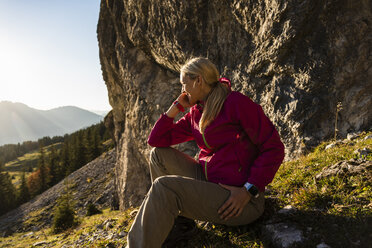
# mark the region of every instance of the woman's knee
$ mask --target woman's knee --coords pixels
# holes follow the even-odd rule
[[[150,154],[150,162],[158,164],[162,162],[162,158],[164,153],[168,150],[172,148],[169,147],[155,147],[151,149]]]

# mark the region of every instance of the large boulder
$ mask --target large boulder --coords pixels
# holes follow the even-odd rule
[[[305,0],[301,1],[287,0],[210,1],[194,0],[109,0],[102,0],[97,31],[103,77],[106,83],[113,112],[118,156],[116,167],[117,187],[121,208],[140,204],[150,184],[148,169],[148,158],[150,149],[146,141],[150,130],[157,118],[166,110],[181,90],[179,82],[179,68],[189,58],[195,56],[206,56],[214,62],[223,76],[231,77],[233,88],[247,95],[262,106],[265,112],[277,127],[286,148],[287,159],[298,156],[321,141],[334,136],[337,105],[340,101],[343,107],[338,114],[337,128],[339,137],[345,137],[348,132],[368,129],[371,125],[371,80],[372,76],[371,57],[371,3],[367,0]]]

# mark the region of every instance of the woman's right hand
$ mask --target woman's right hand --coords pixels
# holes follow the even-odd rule
[[[186,92],[181,93],[178,97],[177,100],[184,108],[189,108],[193,106],[195,104],[190,103],[189,98]]]
[[[187,93],[184,92],[180,94],[176,100],[185,108],[191,107],[192,106],[189,101],[189,99]],[[167,117],[175,118],[180,111],[176,105],[172,104],[169,109],[168,109],[166,113],[169,116]]]

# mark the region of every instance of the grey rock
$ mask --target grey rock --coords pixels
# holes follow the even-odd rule
[[[122,238],[126,236],[128,234],[124,231],[121,231],[119,234],[119,238]]]
[[[302,231],[298,229],[294,223],[277,223],[275,224],[269,224],[264,226],[263,228],[263,232],[266,238],[270,240],[273,246],[273,247],[282,248],[287,248],[295,246],[293,245],[298,245],[302,243],[304,239]]]
[[[372,161],[358,160],[352,159],[348,161],[341,161],[333,165],[325,167],[320,173],[315,176],[316,181],[317,180],[321,180],[320,179],[332,176],[340,175],[346,175],[344,174],[353,175],[363,173],[369,174],[371,173],[372,165]]]
[[[349,140],[353,140],[359,137],[359,134],[357,133],[351,133],[347,134],[347,139]]]
[[[332,248],[326,244],[324,242],[319,244],[315,247],[318,248]]]
[[[296,211],[296,208],[292,207],[294,206],[288,205],[284,207],[278,211],[278,214],[288,214],[292,213]]]
[[[32,237],[33,237],[34,233],[35,232],[30,232],[21,236],[23,237],[21,238]]]
[[[48,244],[48,242],[46,241],[40,241],[35,243],[34,242],[33,246],[36,246]]]
[[[332,143],[328,145],[325,147],[325,151],[326,150],[330,149],[336,146],[336,144]]]
[[[366,148],[360,149],[358,149],[354,151],[354,154],[358,154],[360,158],[365,158],[370,152],[371,154],[371,150],[365,147]]]
[[[97,29],[102,74],[106,85],[112,110],[112,124],[115,128],[114,135],[117,148],[116,180],[117,198],[121,209],[140,204],[150,186],[148,163],[150,148],[147,144],[147,137],[154,123],[180,93],[179,68],[191,56],[206,56],[214,62],[222,75],[232,79],[233,89],[244,93],[262,106],[265,112],[278,129],[286,148],[287,159],[299,156],[315,145],[334,134],[337,103],[342,102],[343,108],[338,114],[337,128],[339,137],[345,137],[349,131],[367,130],[372,125],[372,99],[368,93],[372,77],[370,53],[371,13],[369,1],[319,1],[315,8],[313,0],[293,1],[246,1],[201,1],[197,0],[183,1],[134,0],[122,1],[102,1]],[[190,151],[197,150],[195,143],[189,142]]]

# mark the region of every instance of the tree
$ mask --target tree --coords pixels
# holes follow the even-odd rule
[[[74,203],[72,199],[71,191],[71,187],[69,186],[68,182],[65,182],[65,186],[64,191],[61,195],[57,201],[57,204],[54,209],[53,217],[52,232],[54,233],[58,233],[76,225],[78,223],[75,211],[74,210]]]
[[[64,178],[64,177],[68,175],[68,169],[70,165],[71,162],[69,150],[69,143],[67,139],[66,137],[63,145],[60,160],[61,158],[60,176],[60,180]]]
[[[48,169],[45,162],[45,155],[43,147],[40,147],[40,154],[38,162],[38,170],[40,171],[39,175],[40,179],[40,183],[39,192],[37,193],[41,193],[45,191],[48,187],[49,180],[49,176]]]
[[[0,172],[0,215],[1,215],[7,212],[12,209],[16,206],[16,191],[11,181],[11,179],[8,173],[6,172]]]
[[[31,196],[30,195],[29,189],[27,184],[25,176],[25,172],[23,172],[21,180],[21,184],[18,192],[17,203],[20,205],[30,200]]]
[[[29,175],[27,179],[27,183],[29,191],[31,195],[31,197],[33,197],[40,193],[40,171],[39,169]]]
[[[56,150],[54,145],[52,145],[51,149],[51,153],[49,157],[49,164],[48,162],[49,172],[50,178],[48,186],[50,187],[54,185],[58,182],[60,178],[59,174],[60,174],[58,166],[58,159]]]

